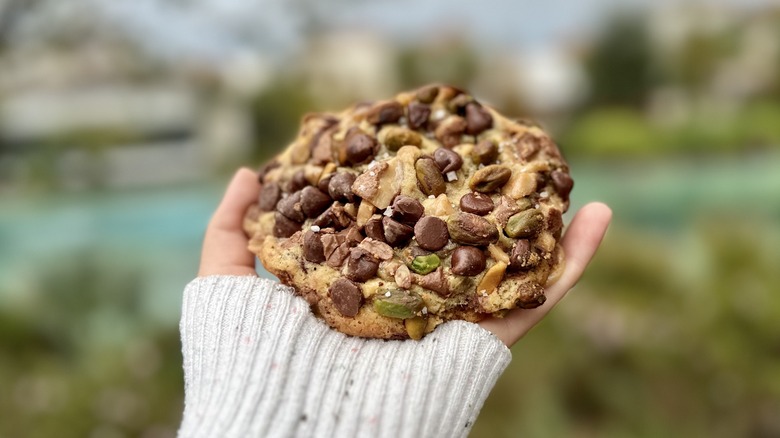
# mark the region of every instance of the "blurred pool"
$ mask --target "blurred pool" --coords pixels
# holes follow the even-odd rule
[[[204,183],[156,189],[75,194],[54,194],[24,198],[6,197],[0,204],[0,278],[4,287],[0,288],[0,303],[22,300],[38,275],[49,267],[77,254],[95,253],[107,263],[129,269],[142,278],[143,292],[142,307],[149,320],[172,325],[178,318],[181,288],[196,274],[202,233],[223,189],[222,183]],[[780,216],[780,155],[764,155],[737,159],[703,160],[688,159],[675,161],[572,163],[576,184],[572,211],[587,201],[602,200],[614,208],[616,222],[635,226],[657,228],[671,233],[687,230],[696,218],[712,214],[731,214],[764,216],[775,219]]]

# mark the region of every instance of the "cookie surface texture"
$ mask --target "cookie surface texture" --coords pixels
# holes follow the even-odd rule
[[[311,114],[304,117],[298,136],[287,149],[260,169],[261,196],[245,215],[244,228],[250,238],[249,249],[257,255],[267,270],[295,289],[330,326],[348,335],[389,339],[418,339],[449,319],[476,321],[517,308],[534,308],[545,302],[544,286],[561,272],[563,256],[559,241],[573,183],[568,166],[551,138],[536,125],[503,117],[462,90],[444,85],[429,85],[385,101],[356,105],[338,114]]]

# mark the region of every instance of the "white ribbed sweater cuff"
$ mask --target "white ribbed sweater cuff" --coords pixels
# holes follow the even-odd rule
[[[253,277],[213,276],[194,280],[185,289],[181,325],[185,379],[185,409],[179,437],[299,436],[454,437],[467,435],[484,401],[511,358],[509,350],[493,335],[475,324],[459,321],[445,323],[420,341],[393,341],[369,340],[346,336],[333,330],[313,316],[307,303],[286,287],[274,282]]]

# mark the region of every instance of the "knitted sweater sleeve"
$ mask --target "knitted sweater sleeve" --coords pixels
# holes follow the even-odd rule
[[[185,288],[181,329],[185,380],[185,407],[179,437],[284,437],[291,436],[454,437],[467,435],[484,401],[511,358],[509,350],[493,335],[475,324],[459,321],[447,322],[419,341],[394,341],[370,340],[346,336],[331,329],[313,315],[307,303],[288,288],[278,283],[253,277],[213,276],[194,280]]]

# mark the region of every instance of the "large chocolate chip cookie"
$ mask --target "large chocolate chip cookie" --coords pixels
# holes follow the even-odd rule
[[[305,117],[298,137],[286,150],[260,170],[261,196],[245,217],[245,229],[251,237],[250,250],[257,254],[266,268],[308,300],[315,312],[336,329],[351,335],[378,338],[420,338],[443,322],[454,318],[475,321],[491,316],[502,316],[508,309],[537,307],[545,302],[544,285],[560,271],[563,259],[559,241],[573,183],[567,165],[550,137],[535,125],[507,119],[463,91],[452,87],[432,85],[380,102],[354,106],[339,114],[313,114]]]

